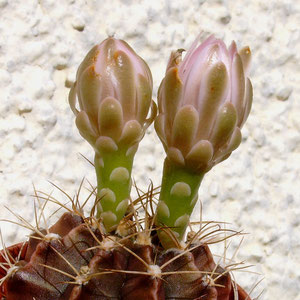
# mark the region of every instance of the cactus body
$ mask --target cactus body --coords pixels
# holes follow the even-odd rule
[[[203,243],[196,239],[188,245],[188,249],[163,249],[155,236],[155,231],[152,231],[152,238],[141,243],[139,236],[145,232],[130,231],[136,234],[123,237],[117,234],[104,235],[101,231],[102,225],[72,212],[66,212],[61,217],[48,231],[42,239],[36,234],[31,235],[28,241],[2,250],[0,275],[3,279],[1,289],[2,299],[11,300],[21,299],[28,300],[60,300],[64,299],[75,300],[83,300],[87,299],[100,300],[116,299],[129,300],[145,299],[158,300],[170,299],[219,300],[250,299],[248,295],[238,286],[233,283],[229,274],[220,266],[216,264],[207,244]],[[9,257],[11,266],[7,269]]]

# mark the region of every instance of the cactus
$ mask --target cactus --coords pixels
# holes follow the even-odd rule
[[[80,133],[96,151],[94,165],[97,177],[97,185],[81,206],[79,196],[74,200],[70,197],[71,207],[60,203],[51,196],[36,192],[40,213],[36,220],[47,219],[43,213],[47,202],[54,202],[65,211],[55,224],[48,228],[46,224],[44,230],[37,221],[36,228],[22,217],[12,212],[18,220],[12,222],[30,229],[32,233],[27,241],[8,247],[3,244],[3,249],[0,253],[0,269],[1,297],[8,300],[21,299],[51,300],[68,299],[73,300],[138,299],[250,300],[250,296],[232,279],[231,272],[235,267],[230,262],[227,266],[215,261],[208,244],[225,241],[223,240],[241,233],[226,229],[213,222],[199,223],[200,229],[194,231],[189,219],[197,200],[198,189],[205,173],[218,163],[227,158],[240,142],[241,138],[240,130],[250,112],[252,97],[252,88],[247,73],[250,57],[250,50],[246,47],[238,53],[234,42],[228,51],[223,42],[210,36],[200,47],[197,39],[182,61],[181,50],[172,53],[158,94],[159,116],[155,104],[151,99],[152,89],[152,76],[147,64],[123,41],[110,37],[89,51],[79,68],[69,98],[70,106],[76,117],[76,124]],[[147,192],[142,193],[137,189],[139,196],[134,202],[130,197],[132,164],[139,143],[148,127],[155,118],[155,127],[167,153],[160,192],[151,186]],[[93,208],[88,212],[84,211],[85,203],[95,197]],[[189,224],[192,231],[185,234]]]

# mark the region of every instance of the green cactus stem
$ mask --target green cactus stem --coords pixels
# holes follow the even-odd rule
[[[109,231],[113,230],[117,226],[124,215],[128,207],[131,187],[131,173],[134,155],[135,154],[128,154],[128,151],[121,149],[113,152],[108,152],[100,155],[96,153],[95,158],[95,166],[97,178],[97,194],[99,201],[97,205],[97,217],[102,219],[106,229]]]
[[[156,225],[163,228],[157,232],[164,248],[170,248],[176,246],[173,239],[176,238],[179,242],[183,239],[190,217],[198,198],[198,190],[204,175],[204,173],[194,172],[193,170],[182,167],[175,164],[167,158],[165,159],[161,189],[156,218]],[[171,228],[165,231],[164,227]]]

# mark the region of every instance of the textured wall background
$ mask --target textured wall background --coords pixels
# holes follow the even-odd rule
[[[243,143],[230,159],[214,168],[205,178],[200,191],[204,219],[230,222],[234,228],[242,228],[250,234],[246,236],[237,257],[257,266],[248,271],[260,272],[265,278],[254,291],[254,296],[266,289],[260,299],[299,299],[300,275],[300,134],[300,67],[300,2],[293,0],[270,1],[196,0],[118,0],[60,0],[0,0],[0,206],[6,205],[29,220],[33,220],[33,182],[37,189],[50,193],[62,201],[67,199],[46,180],[54,182],[71,195],[75,193],[83,176],[95,184],[94,170],[78,153],[92,160],[93,153],[89,145],[81,139],[74,125],[74,118],[68,106],[67,95],[79,63],[91,47],[111,34],[126,40],[150,64],[154,79],[154,99],[159,83],[163,77],[166,63],[171,49],[187,48],[200,31],[206,34],[214,33],[228,44],[235,38],[239,47],[248,44],[251,48],[253,55],[251,76],[254,88],[254,103],[252,112],[243,130]],[[134,177],[141,188],[146,188],[151,177],[155,186],[159,186],[164,155],[163,150],[151,127],[141,145],[135,161]],[[7,223],[1,223],[1,229],[7,244],[24,239],[25,230]],[[235,275],[249,290],[254,283],[262,277],[248,272],[240,272]],[[0,218],[14,218],[7,210],[1,209]],[[230,244],[231,253],[238,246],[240,238]],[[195,219],[200,219],[196,212]]]

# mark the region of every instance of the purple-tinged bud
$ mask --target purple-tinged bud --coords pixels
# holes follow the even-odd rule
[[[200,45],[198,37],[182,60],[182,48],[172,53],[167,68],[165,77],[159,87],[158,98],[159,114],[155,121],[155,128],[163,144],[169,159],[177,164],[190,168],[199,172],[207,172],[216,164],[227,158],[239,145],[241,141],[241,129],[249,114],[252,102],[252,86],[248,76],[251,54],[249,47],[245,47],[238,52],[234,41],[228,50],[223,41],[211,36]]]
[[[100,44],[93,47],[82,62],[78,69],[76,77],[76,81],[70,92],[69,99],[70,105],[72,110],[76,116],[76,124],[80,133],[95,149],[99,154],[103,151],[116,151],[119,147],[136,149],[138,143],[144,135],[145,130],[153,120],[156,114],[156,107],[152,99],[152,76],[149,68],[142,58],[138,56],[130,46],[124,41],[109,37]],[[148,120],[147,116],[151,106],[152,114]],[[80,108],[76,109],[76,97]]]

